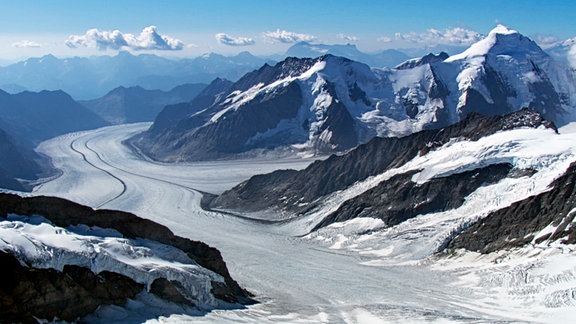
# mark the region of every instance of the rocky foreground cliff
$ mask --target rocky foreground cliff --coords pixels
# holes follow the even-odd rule
[[[203,243],[176,236],[166,227],[125,212],[106,210],[95,210],[60,198],[44,197],[32,197],[26,198],[9,194],[0,194],[0,230],[2,237],[0,257],[2,261],[2,282],[0,286],[0,322],[35,322],[35,318],[51,320],[57,319],[73,321],[90,314],[100,306],[109,304],[122,305],[129,299],[143,293],[151,293],[168,302],[203,309],[236,306],[252,302],[249,296],[231,277],[219,251]]]

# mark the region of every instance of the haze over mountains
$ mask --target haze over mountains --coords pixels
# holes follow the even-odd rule
[[[103,96],[110,91],[120,86],[127,87],[139,86],[149,90],[160,90],[167,91],[186,83],[209,83],[217,77],[225,78],[235,82],[246,73],[258,68],[267,63],[271,65],[288,57],[313,58],[328,54],[345,57],[378,68],[392,68],[409,59],[443,51],[453,55],[465,50],[467,46],[442,45],[385,50],[374,53],[361,52],[354,44],[332,45],[308,42],[298,42],[291,46],[285,53],[266,57],[255,56],[246,51],[232,56],[226,56],[215,53],[210,53],[194,58],[168,58],[150,54],[135,55],[122,51],[113,56],[102,56],[57,58],[52,55],[27,59],[23,61],[0,67],[0,89],[12,93],[17,93],[22,91],[63,90],[77,100],[92,100]],[[546,49],[557,59],[567,62],[567,56],[572,44],[570,39]]]
[[[190,101],[196,97],[206,86],[206,84],[185,84],[176,87],[168,91],[158,90],[147,90],[139,86],[129,87],[130,88],[119,87],[111,91],[101,98],[83,101],[78,102],[97,114],[111,124],[118,124],[150,121],[154,120],[160,111],[166,106]]]
[[[4,67],[0,67],[0,89],[11,90],[18,92],[25,89],[31,91],[54,90],[63,90],[78,100],[91,100],[101,97],[110,91],[120,86],[128,87],[139,86],[147,89],[168,91],[185,83],[208,83],[217,77],[235,79],[269,61],[263,58],[259,58],[245,52],[229,57],[213,53],[192,59],[172,59],[149,54],[132,55],[128,52],[121,52],[114,56],[76,57],[60,59],[50,55],[39,58],[32,58]]]

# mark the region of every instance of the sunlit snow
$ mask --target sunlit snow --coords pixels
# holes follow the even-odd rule
[[[125,210],[168,226],[177,235],[203,241],[221,250],[233,277],[243,286],[255,294],[260,303],[241,310],[217,310],[200,317],[175,312],[173,316],[157,318],[151,322],[179,322],[183,321],[245,323],[356,323],[375,322],[392,323],[447,322],[451,323],[536,322],[558,323],[576,315],[572,291],[576,284],[576,260],[571,247],[545,242],[518,250],[484,256],[469,252],[446,256],[432,255],[459,226],[525,197],[541,192],[576,159],[576,125],[561,128],[559,135],[548,129],[520,129],[498,133],[475,142],[453,141],[399,167],[361,182],[326,199],[320,209],[302,219],[286,224],[270,224],[202,210],[200,206],[201,191],[219,193],[254,174],[290,167],[303,168],[312,161],[295,158],[275,161],[260,159],[170,165],[142,160],[122,145],[121,141],[146,128],[145,124],[112,127],[55,138],[42,144],[39,150],[52,157],[55,166],[63,170],[62,176],[37,186],[33,194],[56,195],[96,207]],[[537,171],[534,175],[504,180],[480,188],[469,196],[464,205],[455,210],[420,216],[396,226],[388,228],[381,220],[359,219],[332,225],[315,233],[304,236],[320,220],[343,201],[364,192],[391,176],[412,170],[423,170],[412,179],[421,182],[436,176],[502,162],[509,162],[516,168],[531,168]],[[104,322],[139,311],[128,306],[124,309],[111,308],[103,310],[90,320]]]

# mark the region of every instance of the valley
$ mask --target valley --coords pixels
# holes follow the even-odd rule
[[[252,292],[260,303],[237,310],[215,310],[202,317],[191,317],[177,313],[151,321],[176,322],[180,321],[245,323],[288,322],[364,323],[368,322],[396,323],[419,322],[482,323],[507,322],[548,322],[574,314],[574,308],[563,305],[545,306],[543,300],[552,283],[548,281],[524,282],[525,276],[513,277],[513,270],[529,272],[540,269],[550,269],[548,275],[567,287],[575,281],[576,259],[569,253],[570,247],[541,247],[544,258],[538,258],[537,248],[504,256],[498,264],[493,262],[494,256],[476,256],[470,252],[461,257],[441,257],[437,263],[425,258],[408,259],[398,256],[379,263],[385,252],[376,253],[378,246],[386,247],[386,239],[378,238],[378,231],[368,237],[348,235],[358,240],[347,248],[312,237],[301,237],[302,226],[297,223],[280,226],[262,223],[215,212],[207,212],[200,208],[201,191],[218,194],[255,174],[286,168],[302,169],[313,161],[295,157],[274,162],[264,159],[191,163],[174,165],[148,161],[132,153],[121,141],[147,128],[148,124],[134,124],[108,127],[59,137],[40,144],[39,151],[50,156],[62,175],[35,188],[33,195],[52,195],[69,199],[94,207],[129,211],[167,226],[177,235],[203,241],[220,250],[234,278],[245,288]],[[130,322],[149,320],[158,315],[150,305],[134,303],[124,308],[115,306],[105,307],[88,318],[89,322],[125,321]],[[346,228],[370,230],[379,227],[357,221],[355,226],[332,226],[332,237],[337,240],[347,235]],[[426,238],[411,233],[409,222],[395,238],[424,243]],[[516,290],[487,285],[496,275],[507,276],[509,284]],[[523,290],[531,287],[544,295],[537,295]],[[492,299],[494,289],[499,290],[498,299]],[[370,236],[364,249],[356,249]],[[554,270],[560,259],[563,265]]]
[[[0,39],[3,50],[0,60],[0,323],[348,323],[572,323],[576,317],[576,40],[572,20],[573,4],[488,1],[449,6],[418,0],[407,2],[366,1],[352,4],[346,1],[271,3],[170,1],[161,3],[144,0],[128,6],[127,2],[47,4],[19,2],[3,5],[7,32]]]

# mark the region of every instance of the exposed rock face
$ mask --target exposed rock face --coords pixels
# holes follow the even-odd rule
[[[38,319],[74,321],[93,312],[101,305],[110,304],[123,305],[128,298],[133,298],[143,290],[143,285],[135,282],[129,278],[119,274],[104,271],[96,275],[86,268],[74,266],[65,266],[62,272],[52,269],[35,269],[22,265],[14,256],[0,250],[0,275],[1,279],[0,284],[0,322],[38,323]]]
[[[464,248],[468,250],[488,253],[507,248],[522,246],[533,241],[537,243],[544,241],[560,241],[566,244],[576,244],[576,227],[572,226],[575,215],[574,210],[576,203],[576,164],[573,163],[562,176],[557,179],[550,185],[552,189],[543,193],[515,203],[510,206],[494,212],[474,224],[453,239],[449,244],[448,248]],[[537,235],[541,230],[551,225],[556,228],[552,231]]]
[[[356,182],[384,172],[388,169],[401,166],[418,155],[425,154],[429,151],[446,143],[452,139],[468,139],[474,141],[498,131],[520,127],[537,127],[541,126],[555,128],[553,124],[543,119],[541,115],[529,110],[523,110],[504,116],[493,116],[489,117],[472,114],[461,122],[443,129],[422,131],[402,138],[376,138],[365,145],[361,145],[346,155],[340,156],[333,156],[323,161],[318,161],[301,171],[281,170],[268,174],[255,176],[233,188],[212,201],[211,206],[213,208],[251,212],[269,209],[285,210],[291,213],[304,213],[314,208],[320,198],[336,191],[345,189]]]
[[[482,185],[496,182],[507,176],[511,169],[509,164],[496,164],[479,169],[451,175],[446,177],[434,178],[422,184],[417,184],[410,179],[416,171],[397,175],[360,195],[345,202],[338,210],[327,217],[315,226],[315,230],[333,223],[345,221],[358,217],[369,217],[382,219],[387,226],[393,226],[401,223],[420,214],[425,214],[453,209],[457,208],[463,204],[466,197]]]
[[[96,210],[62,199],[50,197],[35,197],[23,198],[15,195],[5,194],[0,194],[0,217],[5,217],[10,213],[20,215],[41,215],[57,226],[65,227],[82,224],[104,228],[115,229],[127,238],[144,238],[175,247],[183,251],[201,266],[221,275],[225,280],[225,286],[219,285],[213,289],[215,297],[228,302],[246,303],[251,301],[248,295],[231,277],[219,251],[201,242],[191,240],[176,236],[166,227],[145,219],[140,218],[132,214],[124,212],[107,210]]]
[[[298,85],[294,85],[281,89],[275,94],[265,95],[254,104],[237,113],[230,112],[222,117],[222,122],[208,124],[191,133],[186,130],[179,132],[175,129],[170,135],[171,140],[158,143],[164,145],[154,145],[152,158],[172,156],[171,160],[185,160],[194,159],[194,156],[202,156],[207,159],[215,159],[246,151],[248,149],[274,146],[276,141],[282,142],[291,134],[278,133],[273,138],[268,137],[264,140],[259,139],[255,134],[264,133],[275,126],[279,120],[296,117],[301,103],[301,93]],[[253,125],[249,129],[241,125]],[[191,123],[194,119],[188,119]]]
[[[195,306],[193,302],[186,298],[186,294],[187,293],[183,292],[184,288],[179,282],[175,281],[171,281],[164,278],[157,278],[152,284],[150,288],[150,292],[164,299],[178,304],[182,304],[186,305]]]

